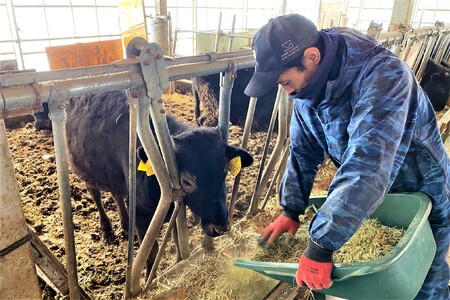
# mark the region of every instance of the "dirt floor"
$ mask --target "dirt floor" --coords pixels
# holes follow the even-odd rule
[[[207,254],[194,255],[194,259],[174,267],[174,272],[165,272],[175,264],[174,245],[170,243],[163,257],[158,275],[160,275],[155,288],[141,295],[137,299],[251,299],[260,299],[277,283],[255,273],[231,266],[233,261],[239,258],[246,258],[256,246],[256,238],[261,230],[280,212],[275,194],[271,196],[265,209],[256,216],[251,218],[246,215],[257,176],[265,139],[265,133],[252,133],[248,145],[248,150],[255,158],[255,164],[242,173],[232,230],[223,236],[215,239],[215,251]],[[8,141],[10,146],[24,210],[28,225],[40,238],[60,261],[65,265],[64,243],[52,133],[48,131],[36,132],[30,123],[25,127],[7,131]],[[70,174],[70,185],[74,219],[78,274],[80,286],[95,299],[121,299],[125,285],[127,250],[127,241],[121,237],[120,221],[112,197],[106,192],[103,196],[103,203],[112,221],[117,238],[114,242],[109,244],[104,241],[100,228],[98,212],[84,184],[74,174]],[[194,105],[191,97],[183,95],[174,94],[165,96],[166,110],[194,125]],[[314,187],[313,194],[325,194],[336,168],[330,164],[326,164],[320,171]],[[203,238],[200,228],[192,222],[189,225],[189,238],[191,250],[200,248]],[[229,144],[240,145],[243,129],[231,125]],[[62,298],[44,285],[43,299],[59,299]],[[234,178],[230,175],[227,179],[228,192],[230,193]],[[194,221],[190,215],[189,220]]]

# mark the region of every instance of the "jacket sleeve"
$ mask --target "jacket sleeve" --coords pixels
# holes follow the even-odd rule
[[[376,62],[368,62],[359,75],[353,85],[353,106],[353,113],[347,129],[348,137],[348,145],[342,157],[341,165],[332,181],[326,201],[315,216],[311,223],[310,230],[311,239],[324,248],[335,251],[339,249],[346,242],[381,203],[397,175],[411,143],[417,111],[417,82],[406,64],[393,56]]]
[[[300,110],[308,108],[302,107],[301,100],[295,99],[294,112],[292,116],[290,127],[290,153],[285,172],[282,179],[280,187],[280,204],[289,215],[293,217],[297,217],[305,211],[317,171],[324,158],[324,150],[320,145],[315,137],[310,130],[311,124],[307,124],[300,114]]]

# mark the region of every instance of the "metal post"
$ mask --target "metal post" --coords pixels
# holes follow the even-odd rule
[[[231,60],[228,70],[225,74],[221,74],[220,79],[219,107],[219,114],[218,123],[219,129],[223,139],[224,143],[228,144],[228,136],[230,117],[231,98],[232,90],[236,76],[236,64]],[[212,250],[214,246],[213,245],[213,238],[205,235],[203,242],[203,247],[208,250]],[[226,190],[225,182],[222,188]]]
[[[169,31],[169,27],[167,15],[167,0],[155,0],[155,16],[151,20],[151,32],[153,37],[152,41],[157,43],[162,47],[163,53],[168,54],[170,53],[170,47],[168,35]]]
[[[232,46],[234,37],[231,35],[233,34],[235,29],[236,16],[234,13],[232,23],[231,34],[229,36],[228,51],[232,51]]]
[[[18,27],[17,20],[15,12],[14,5],[11,0],[8,1],[6,1],[6,5],[10,4],[9,5],[12,13],[14,25],[14,29],[16,36],[16,40],[19,52],[19,56],[22,68],[25,69],[25,66],[24,61],[22,48],[21,41],[19,33],[19,29]]]
[[[75,300],[80,299],[80,289],[78,284],[77,269],[73,223],[72,208],[71,203],[68,164],[68,157],[67,142],[65,128],[65,123],[66,113],[64,104],[60,103],[49,103],[49,116],[52,121],[52,128],[54,139],[54,144],[56,160],[61,210],[62,210],[65,247],[66,258],[67,262],[66,265],[68,276],[70,300],[71,299]]]
[[[219,17],[218,28],[216,34],[215,42],[214,47],[214,52],[216,52],[217,53],[219,48],[219,44],[221,33],[222,35],[221,28],[222,16],[222,12],[220,12]]]
[[[129,123],[129,162],[128,195],[129,202],[128,206],[129,214],[128,242],[127,259],[127,265],[126,280],[124,298],[127,299],[131,297],[131,284],[132,270],[134,251],[134,246],[136,206],[136,155],[137,133],[137,94],[129,91],[127,93],[129,101],[130,114]]]
[[[149,109],[151,99],[146,95],[145,88],[139,92],[139,103],[137,117],[137,121],[138,125],[137,130],[139,138],[155,172],[155,175],[161,188],[161,195],[159,203],[150,224],[144,237],[132,266],[131,283],[131,295],[134,296],[141,292],[140,281],[140,274],[144,267],[150,252],[155,242],[159,232],[163,224],[171,203],[170,198],[171,191],[169,175],[166,169],[158,146],[149,125]]]

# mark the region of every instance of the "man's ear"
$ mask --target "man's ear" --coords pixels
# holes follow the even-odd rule
[[[318,65],[319,64],[321,59],[321,55],[319,49],[316,47],[310,47],[304,50],[304,57],[307,59],[311,60],[314,64]]]

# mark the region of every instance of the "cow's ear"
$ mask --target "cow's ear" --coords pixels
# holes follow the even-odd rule
[[[144,163],[147,162],[148,158],[143,147],[139,147],[137,150],[137,156],[140,160],[144,162]]]
[[[241,148],[233,147],[235,146],[225,145],[225,151],[226,157],[230,160],[237,156],[241,156],[241,165],[242,167],[246,167],[250,166],[253,162],[253,157],[246,151]]]

